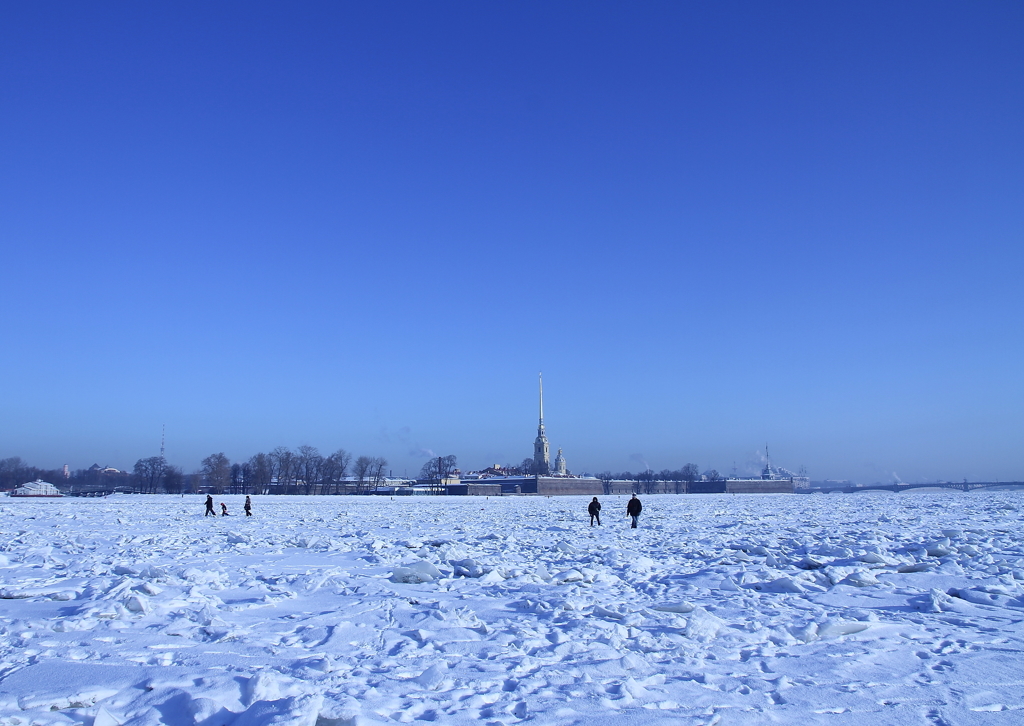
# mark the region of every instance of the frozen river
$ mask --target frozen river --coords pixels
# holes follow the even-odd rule
[[[1024,723],[1024,494],[1013,492],[945,492],[904,494],[645,496],[640,529],[629,530],[624,497],[602,497],[604,526],[588,527],[587,497],[432,498],[255,497],[253,518],[241,516],[241,497],[223,495],[232,517],[203,518],[202,497],[125,496],[99,500],[0,500],[0,724],[251,726],[275,724],[342,725],[428,721],[444,724],[724,724],[934,725]]]

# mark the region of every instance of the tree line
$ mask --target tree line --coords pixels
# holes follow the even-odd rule
[[[166,493],[173,494],[207,492],[215,494],[318,494],[365,493],[381,485],[386,475],[388,463],[384,457],[359,456],[355,458],[343,448],[325,456],[312,446],[301,446],[294,451],[286,447],[278,447],[269,452],[260,452],[243,461],[233,462],[221,451],[207,456],[197,471],[186,475],[180,467],[168,463],[163,456],[140,458],[129,473],[97,466],[71,472],[66,478],[62,469],[45,469],[31,466],[19,457],[0,458],[0,490],[13,489],[35,479],[41,479],[57,485],[64,490],[79,491],[129,490],[141,493]]]
[[[698,465],[691,463],[687,463],[681,468],[676,470],[664,469],[658,472],[649,469],[638,473],[626,471],[615,473],[608,471],[598,473],[596,477],[606,482],[616,480],[635,481],[639,483],[638,489],[645,493],[651,493],[660,488],[658,482],[676,482],[676,493],[682,493],[684,483],[690,483],[703,480],[712,481],[718,481],[725,478],[717,470],[711,469],[701,474]]]
[[[67,489],[130,489],[142,493],[197,493],[201,491],[218,494],[319,494],[366,493],[383,484],[388,463],[383,457],[360,456],[355,458],[343,448],[325,456],[315,447],[303,445],[294,450],[283,447],[255,454],[245,461],[233,462],[222,452],[212,454],[203,459],[200,469],[188,475],[159,456],[138,459],[131,472],[115,472],[96,466],[71,472],[66,480],[63,471],[33,467],[19,457],[0,459],[0,490],[12,489],[34,479],[43,479]],[[604,471],[594,476],[605,481],[622,480],[639,482],[641,491],[654,490],[657,482],[675,482],[716,481],[725,478],[712,468],[702,474],[696,464],[688,463],[679,469],[647,470],[638,473]],[[458,470],[456,456],[431,457],[422,467],[418,479],[428,482],[440,492],[444,482]],[[532,475],[533,459],[525,459],[519,466],[508,464],[502,468],[506,474]]]
[[[260,452],[241,462],[232,462],[222,451],[203,458],[199,471],[185,477],[179,468],[168,464],[161,456],[137,460],[133,472],[142,493],[175,493],[207,491],[214,494],[320,494],[365,493],[381,485],[386,475],[387,461],[384,457],[359,456],[355,459],[345,448],[323,456],[316,447],[304,445],[293,451],[287,447],[278,447],[268,452]]]

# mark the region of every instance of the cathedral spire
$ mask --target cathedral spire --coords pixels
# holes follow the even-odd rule
[[[543,404],[543,388],[542,373],[539,373],[539,431],[543,432],[544,427]]]
[[[538,434],[534,444],[533,471],[532,473],[545,476],[550,473],[550,446],[546,436],[543,418],[543,389],[542,374],[539,373],[539,417]]]

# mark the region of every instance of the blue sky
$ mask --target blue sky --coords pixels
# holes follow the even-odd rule
[[[676,468],[688,462],[729,472],[754,467],[766,441],[778,463],[822,479],[1024,479],[1024,132],[1024,7],[1017,3],[442,3],[6,3],[0,6],[0,456],[18,455],[39,466],[126,466],[158,452],[162,423],[167,425],[167,458],[189,471],[213,451],[237,460],[282,444],[387,457],[396,473],[419,471],[425,451],[456,454],[464,468],[519,461],[531,454],[536,427],[536,375],[545,372],[547,433],[575,471]]]

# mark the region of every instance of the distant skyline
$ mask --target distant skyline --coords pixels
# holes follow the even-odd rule
[[[396,474],[417,472],[429,454],[455,454],[463,469],[518,462],[532,455],[536,426],[536,375],[544,371],[546,435],[574,472],[698,467],[752,474],[768,442],[774,463],[821,480],[1024,480],[1024,133],[1024,7],[1017,3],[755,4],[159,3],[5,4],[0,11],[0,456],[18,456],[39,467],[125,467],[159,453],[161,425],[167,426],[166,459],[190,472],[214,451],[238,461],[280,445],[386,457]]]

